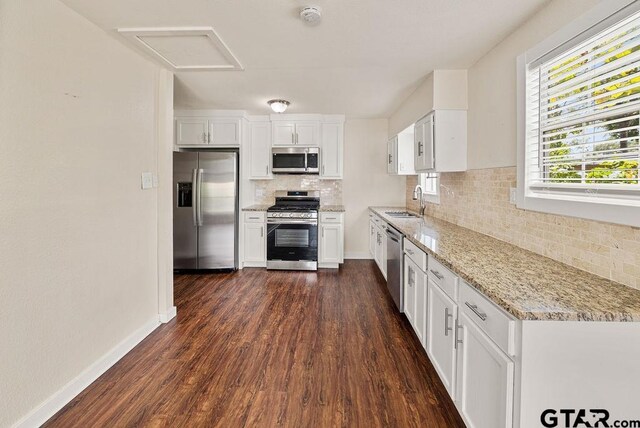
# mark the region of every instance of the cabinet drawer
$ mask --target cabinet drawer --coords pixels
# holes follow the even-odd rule
[[[427,254],[406,238],[404,238],[403,241],[404,251],[407,255],[423,272],[427,272]]]
[[[432,257],[430,257],[428,263],[428,274],[429,278],[443,290],[452,300],[456,301],[458,293],[458,277],[452,272]]]
[[[337,212],[321,212],[320,215],[320,222],[323,223],[342,223],[342,219],[343,213]]]
[[[246,222],[255,223],[260,222],[264,223],[266,218],[266,213],[261,211],[252,211],[250,212],[245,212],[244,215],[244,221]]]
[[[490,301],[484,296],[469,285],[461,280],[460,291],[460,297],[459,304],[462,311],[472,320],[505,352],[510,355],[514,355],[515,320],[509,315]]]

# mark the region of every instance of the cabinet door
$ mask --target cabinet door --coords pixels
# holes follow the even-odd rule
[[[224,119],[209,119],[208,130],[208,143],[213,145],[222,146],[238,146],[240,143],[240,120],[236,119]]]
[[[321,169],[320,174],[321,178],[332,178],[330,179],[342,178],[343,172],[343,141],[344,135],[343,128],[343,124],[339,123],[326,123],[322,125],[322,141],[320,157],[321,157]]]
[[[208,138],[208,122],[206,118],[176,118],[176,145],[198,145],[207,144]]]
[[[301,121],[295,123],[295,132],[296,134],[295,141],[297,145],[310,146],[319,146],[319,142],[320,126],[318,122],[312,121],[309,122]]]
[[[342,263],[342,245],[343,237],[342,224],[336,224],[321,224],[320,227],[321,230],[319,246],[320,255],[319,262],[322,263]]]
[[[508,428],[512,426],[514,367],[514,363],[461,311],[457,325],[458,331],[458,339],[462,342],[458,343],[457,382],[456,402],[463,418],[469,427],[479,428],[503,427]]]
[[[414,322],[413,326],[416,334],[424,348],[426,349],[426,335],[427,309],[428,311],[427,302],[427,276],[412,260],[413,268],[416,272],[414,282],[415,294],[414,299],[415,303],[414,312]]]
[[[377,245],[376,239],[377,241],[376,228],[375,223],[371,219],[369,222],[369,250],[371,255],[375,260],[376,256],[376,243]]]
[[[415,169],[417,171],[429,171],[433,170],[435,161],[434,156],[434,138],[433,113],[416,122],[414,134],[414,147]]]
[[[415,286],[417,273],[418,269],[416,268],[415,264],[410,258],[405,255],[404,258],[404,313],[413,327],[415,323],[414,317],[415,309]]]
[[[414,161],[414,136],[410,134],[409,135],[402,133],[397,136],[397,147],[396,151],[397,155],[397,173],[401,175],[408,175],[415,174]]]
[[[260,222],[255,223],[244,223],[244,260],[245,264],[258,265],[263,265],[266,261],[266,249],[265,224]]]
[[[388,174],[398,174],[398,161],[397,157],[398,147],[398,138],[397,136],[388,141],[387,162],[387,170]]]
[[[288,146],[295,145],[295,124],[291,122],[272,122],[272,128],[273,146]]]
[[[251,124],[250,149],[249,153],[250,159],[250,179],[257,179],[272,178],[270,165],[271,157],[270,133],[271,127],[270,123],[266,122],[257,122]]]
[[[452,397],[454,397],[455,367],[456,356],[454,332],[454,321],[457,316],[457,306],[436,284],[429,280],[428,283],[428,311],[427,352],[434,366],[447,390]]]

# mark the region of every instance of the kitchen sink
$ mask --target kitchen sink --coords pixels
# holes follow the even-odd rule
[[[392,217],[399,218],[416,218],[420,217],[416,214],[406,211],[389,211],[391,212],[386,212],[384,213]]]

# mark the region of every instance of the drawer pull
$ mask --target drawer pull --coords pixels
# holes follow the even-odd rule
[[[250,215],[249,219],[255,220],[259,220],[261,218],[259,217],[251,217]]]
[[[327,217],[324,219],[331,220],[336,220],[336,217]]]
[[[439,272],[432,269],[430,269],[430,272],[440,280],[442,280],[444,279],[444,275]]]
[[[449,326],[449,324],[448,319],[454,317],[452,316],[454,315],[449,313],[449,308],[447,307],[445,307],[445,325],[444,323],[445,336],[448,336],[448,332],[452,331],[452,327]]]
[[[469,302],[465,302],[465,305],[471,309],[482,321],[486,321],[487,317],[486,313],[481,312],[475,304],[470,304]]]
[[[410,249],[405,250],[407,251],[407,253],[413,256],[414,255],[414,251]]]

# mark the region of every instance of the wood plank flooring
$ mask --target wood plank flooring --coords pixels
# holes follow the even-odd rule
[[[263,269],[250,269],[228,274],[175,275],[175,299],[178,309],[177,318],[159,328],[45,424],[49,427],[137,427],[141,426],[202,427],[464,427],[452,402],[405,318],[395,310],[383,278],[372,261],[346,261],[340,271],[324,270],[317,273],[267,271]]]

